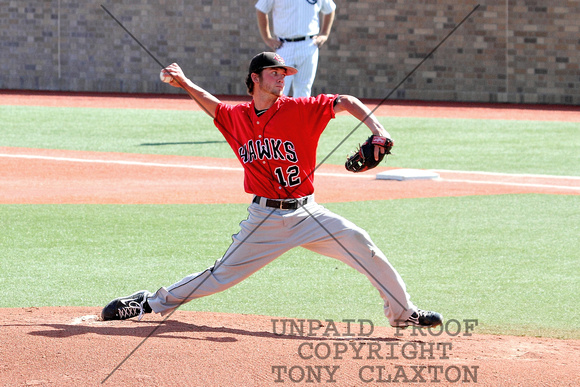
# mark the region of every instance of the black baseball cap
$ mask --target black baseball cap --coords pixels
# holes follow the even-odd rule
[[[273,52],[262,52],[254,57],[251,61],[249,69],[249,73],[258,73],[266,68],[282,68],[286,69],[286,75],[295,75],[298,71],[296,68],[286,65],[283,58],[279,55]]]

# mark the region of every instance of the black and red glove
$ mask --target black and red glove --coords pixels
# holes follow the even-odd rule
[[[375,135],[371,135],[359,148],[356,152],[348,157],[344,167],[349,171],[357,173],[358,172],[363,172],[374,168],[379,165],[382,160],[389,154],[393,145],[393,141],[386,137]],[[378,159],[375,158],[375,147],[379,147]]]

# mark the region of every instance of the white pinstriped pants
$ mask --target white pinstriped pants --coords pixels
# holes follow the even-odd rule
[[[241,231],[232,237],[233,241],[224,256],[216,261],[213,266],[202,272],[189,275],[171,286],[159,289],[148,301],[154,312],[166,315],[184,303],[225,290],[240,282],[290,249],[300,246],[315,252],[340,260],[365,275],[379,292],[384,301],[384,312],[391,325],[408,318],[416,308],[410,300],[403,280],[365,231],[344,218],[333,213],[313,201],[296,210],[275,210],[253,203],[248,209],[249,217],[240,223]]]
[[[319,56],[319,48],[314,44],[314,40],[307,38],[306,40],[297,42],[284,42],[282,46],[276,51],[284,60],[287,65],[297,68],[299,72],[295,75],[286,77],[285,82],[284,94],[288,96],[292,86],[292,96],[296,98],[299,97],[310,97],[312,85],[314,81],[317,69]]]

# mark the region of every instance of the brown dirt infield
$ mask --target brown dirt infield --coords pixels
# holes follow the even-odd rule
[[[448,325],[447,331],[436,330],[424,337],[418,331],[375,327],[371,336],[364,336],[372,329],[367,324],[361,332],[359,322],[351,323],[350,328],[343,322],[336,322],[336,330],[328,331],[330,336],[322,336],[331,325],[323,321],[323,328],[305,323],[304,336],[286,326],[286,334],[282,335],[282,322],[263,316],[178,311],[165,322],[158,316],[147,315],[142,321],[102,322],[93,318],[101,311],[97,308],[57,308],[0,309],[3,362],[0,381],[4,385],[48,386],[96,386],[109,377],[103,385],[120,386],[239,386],[310,385],[345,386],[378,385],[445,385],[466,384],[478,386],[571,386],[580,384],[578,360],[579,341],[472,334],[465,327],[465,323]],[[320,382],[314,383],[316,374],[308,376],[308,369],[316,371],[321,366]],[[148,337],[135,353],[130,353]],[[316,336],[306,336],[310,331]],[[114,369],[126,359],[120,368]]]
[[[271,317],[178,311],[163,323],[160,316],[148,315],[142,321],[102,322],[95,318],[101,309],[86,307],[0,309],[0,386],[78,386],[103,385],[144,386],[236,386],[315,385],[353,386],[366,385],[442,385],[469,384],[485,386],[580,386],[580,340],[561,340],[541,338],[483,335],[476,333],[467,337],[464,325],[458,335],[453,323],[442,335],[420,335],[412,330],[402,331],[376,326],[370,337],[358,335],[358,323],[350,337],[344,323],[337,324],[340,336],[322,337],[321,333],[328,323],[312,337],[277,335]],[[0,167],[1,175],[0,204],[47,203],[248,203],[249,197],[241,188],[242,174],[235,160],[0,147]],[[373,174],[357,176],[346,174],[341,167],[324,166],[316,179],[317,200],[321,202],[440,196],[516,193],[579,194],[580,180],[545,177],[468,174],[440,171],[441,181],[376,181]],[[572,108],[434,104],[427,106],[397,103],[378,110],[377,114],[420,116],[511,119],[516,118],[580,121],[580,110]],[[134,108],[196,108],[181,96],[142,96],[82,94],[0,92],[0,104]],[[239,98],[223,98],[236,103]],[[327,358],[325,349],[334,351]],[[155,333],[143,342],[157,326]]]

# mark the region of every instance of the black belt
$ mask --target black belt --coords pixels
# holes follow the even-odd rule
[[[285,42],[296,42],[303,41],[307,39],[311,39],[311,38],[316,35],[312,35],[310,36],[306,36],[295,38],[279,38],[280,41]]]
[[[309,198],[310,197],[305,197],[300,199],[286,200],[279,200],[265,199],[265,206],[268,207],[285,210],[294,210],[307,203]],[[259,204],[262,198],[258,196],[254,196],[253,203]]]

